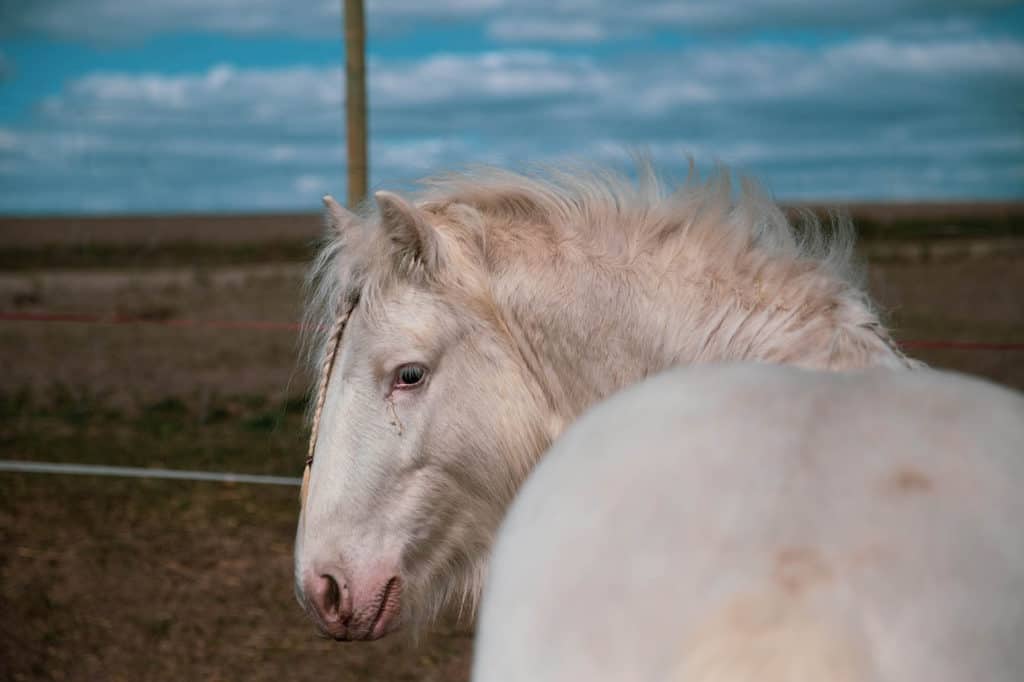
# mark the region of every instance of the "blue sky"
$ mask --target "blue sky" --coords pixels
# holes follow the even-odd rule
[[[823,200],[1024,199],[1024,3],[1001,0],[650,0],[630,3],[602,0],[401,0],[367,2],[372,186],[404,189],[424,175],[486,162],[514,167],[581,159],[625,168],[633,151],[647,152],[668,173],[682,173],[691,154],[703,168],[717,161],[759,178],[778,198]],[[339,0],[0,0],[0,214],[316,210],[323,192],[345,196],[342,46]]]

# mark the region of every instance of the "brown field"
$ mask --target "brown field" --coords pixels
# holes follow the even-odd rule
[[[219,679],[462,680],[467,676],[471,643],[469,628],[445,623],[415,644],[398,638],[361,646],[316,639],[291,595],[291,549],[298,494],[293,488],[2,473],[0,477],[0,679],[118,680]],[[299,475],[304,452],[303,397],[309,377],[297,363],[294,331],[0,321],[0,458],[97,463]],[[311,215],[213,218],[0,221],[0,311],[117,314],[157,321],[172,319],[297,321],[304,263],[320,225]],[[1018,208],[948,207],[874,207],[863,219],[887,234],[868,233],[869,282],[900,340],[1024,341],[1024,249]],[[1024,389],[1024,351],[916,350],[911,353],[937,366],[972,372]]]
[[[207,245],[244,242],[261,244],[292,240],[315,239],[320,233],[323,222],[318,214],[225,214],[203,216],[181,215],[155,216],[120,216],[20,217],[0,216],[0,245],[7,247],[104,244],[121,246],[128,245],[156,245],[182,243],[196,243]]]

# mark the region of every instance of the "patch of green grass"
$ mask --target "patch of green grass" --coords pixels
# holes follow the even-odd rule
[[[308,432],[304,419],[305,400],[296,397],[277,404],[255,396],[228,396],[192,401],[177,397],[168,397],[128,413],[111,408],[102,397],[70,395],[67,391],[57,389],[49,401],[34,400],[27,392],[0,395],[0,455],[6,458],[84,463],[228,471],[293,476],[299,475]]]
[[[188,409],[184,402],[178,397],[167,397],[145,407],[144,409],[145,413],[159,417],[167,417],[180,416],[188,414]]]
[[[280,422],[278,415],[270,413],[264,413],[246,418],[242,423],[247,430],[258,432],[270,432],[274,430]]]

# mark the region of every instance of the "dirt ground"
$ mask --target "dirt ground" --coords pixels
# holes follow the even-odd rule
[[[368,644],[339,644],[318,639],[296,604],[292,593],[291,554],[298,499],[295,488],[14,474],[0,473],[0,679],[21,680],[235,680],[465,680],[469,669],[471,635],[468,625],[444,623],[415,643],[399,638]],[[306,437],[302,420],[307,374],[296,361],[296,333],[288,329],[222,329],[0,321],[0,458],[82,462],[299,475]],[[169,319],[297,321],[300,309],[303,266],[295,262],[249,262],[242,264],[196,264],[185,261],[172,266],[0,270],[0,311],[117,314],[159,321]],[[992,248],[934,249],[916,246],[878,251],[869,269],[870,286],[900,339],[1023,342],[1024,330],[1024,257],[1018,240]],[[1024,389],[1024,351],[913,349],[910,353],[934,365],[962,370]]]
[[[324,223],[318,214],[295,214],[213,215],[197,217],[188,215],[87,217],[20,217],[0,216],[0,244],[3,248],[72,245],[80,247],[101,244],[106,245],[148,247],[188,243],[206,245],[252,243],[263,245],[282,241],[311,240],[319,237]],[[1012,205],[995,204],[993,210],[996,215],[1015,210]]]

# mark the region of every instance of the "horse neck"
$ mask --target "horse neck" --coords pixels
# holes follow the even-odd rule
[[[643,263],[627,269],[606,267],[585,258],[561,259],[554,267],[522,269],[516,277],[506,276],[497,289],[510,334],[558,417],[566,424],[593,403],[630,384],[675,365],[736,361],[760,361],[834,370],[879,366],[902,367],[914,366],[894,346],[863,293],[820,268],[806,266],[799,272],[786,271],[787,265],[762,264],[756,276],[721,276],[673,264]]]

